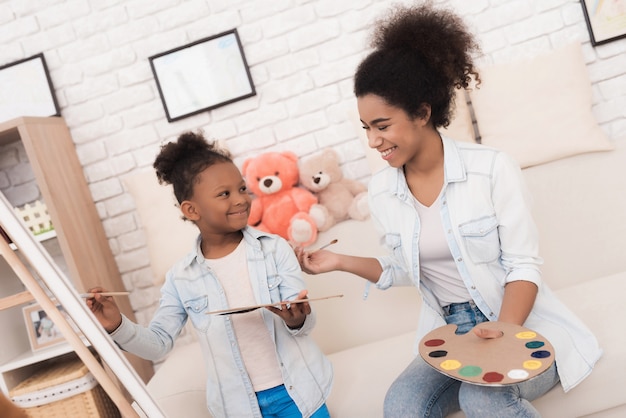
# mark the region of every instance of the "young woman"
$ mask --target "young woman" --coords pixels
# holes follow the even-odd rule
[[[427,5],[393,8],[374,28],[372,45],[375,49],[360,63],[355,76],[354,87],[360,116],[370,147],[377,150],[389,166],[374,175],[369,184],[369,200],[372,218],[384,234],[384,242],[391,252],[388,256],[373,258],[343,255],[324,250],[311,253],[296,249],[303,270],[313,274],[337,270],[355,273],[384,290],[395,285],[415,285],[419,290],[423,300],[417,338],[446,323],[458,325],[457,333],[474,332],[482,338],[501,338],[501,331],[481,329],[480,322],[499,321],[527,326],[547,338],[556,350],[556,365],[532,380],[505,387],[491,387],[462,383],[437,372],[417,356],[389,388],[385,401],[385,417],[442,417],[460,409],[469,417],[535,417],[539,415],[530,402],[546,392],[560,381],[565,390],[571,389],[586,377],[601,354],[594,336],[552,293],[541,279],[537,231],[530,214],[529,203],[519,167],[504,153],[481,145],[458,142],[440,135],[438,128],[448,126],[455,88],[468,88],[472,77],[480,81],[472,57],[480,48],[460,18],[449,11]]]
[[[298,262],[289,244],[282,238],[255,230],[247,225],[251,200],[241,173],[225,152],[206,142],[200,134],[186,133],[163,147],[154,164],[160,182],[171,183],[183,216],[198,227],[199,235],[191,252],[170,269],[161,291],[160,305],[147,328],[133,323],[121,314],[112,298],[99,294],[103,288],[90,289],[97,294],[86,302],[106,330],[123,349],[145,358],[155,360],[167,355],[188,318],[192,322],[203,350],[208,374],[207,397],[209,412],[215,417],[265,417],[286,418],[307,417],[322,418],[330,416],[324,402],[329,395],[332,379],[331,364],[308,335],[315,324],[315,318],[308,303],[293,303],[280,309],[273,307],[229,316],[207,315],[210,311],[298,299],[305,299],[307,295]]]

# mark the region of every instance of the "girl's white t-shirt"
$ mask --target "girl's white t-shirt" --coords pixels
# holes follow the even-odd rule
[[[275,387],[283,384],[283,379],[277,359],[276,347],[264,323],[261,309],[249,312],[231,315],[231,319],[243,360],[255,392]],[[234,308],[253,305],[257,304],[250,281],[246,256],[245,240],[242,239],[240,243],[234,251],[224,257],[216,259],[204,259],[220,282],[227,298],[229,307]]]

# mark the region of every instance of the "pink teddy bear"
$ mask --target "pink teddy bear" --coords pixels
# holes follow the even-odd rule
[[[318,199],[309,191],[303,188],[297,187],[299,180],[298,158],[293,152],[285,151],[283,152],[267,152],[244,161],[242,171],[248,188],[255,196],[252,202],[251,211],[248,224],[261,230],[279,235],[298,246],[306,246],[312,244],[317,238],[318,226],[324,223],[327,210],[318,204]]]

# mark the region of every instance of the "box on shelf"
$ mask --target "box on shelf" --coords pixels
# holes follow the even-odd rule
[[[41,369],[11,390],[9,394],[12,401],[17,405],[24,409],[30,418],[86,417],[120,418],[121,414],[113,402],[79,358],[72,356],[55,358],[44,363]]]
[[[46,204],[39,200],[35,201],[20,208],[14,208],[15,211],[18,217],[23,220],[25,224],[34,235],[38,235],[50,231],[54,229],[50,215],[47,208]]]

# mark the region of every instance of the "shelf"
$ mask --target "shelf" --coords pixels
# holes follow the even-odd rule
[[[57,237],[57,234],[55,230],[51,230],[37,235],[35,235],[35,239],[39,242],[44,242],[48,240],[53,239]],[[16,244],[11,243],[10,246],[14,251],[18,248],[14,245]]]
[[[62,343],[57,345],[43,349],[34,352],[30,350],[23,353],[5,364],[0,365],[0,373],[3,373],[33,364],[53,358],[74,351],[70,345],[66,343]],[[91,346],[85,337],[81,337],[86,346]]]
[[[0,146],[12,146],[12,142],[20,142],[32,169],[42,202],[45,202],[52,224],[57,229],[33,236],[60,270],[80,293],[94,286],[101,286],[111,289],[122,289],[124,285],[81,165],[76,154],[76,148],[64,119],[60,117],[22,117],[0,123]],[[5,260],[0,258],[0,301],[4,301],[6,308],[0,311],[0,335],[5,336],[0,348],[0,391],[5,393],[40,367],[42,363],[60,356],[72,354],[73,350],[67,342],[32,352],[22,306],[28,302],[28,291]],[[147,382],[154,372],[151,362],[129,355],[128,359],[142,379]],[[122,313],[133,321],[135,317],[128,297],[121,297],[116,301]],[[55,294],[54,283],[49,284],[37,276],[36,267],[29,264],[28,268],[39,286],[45,289],[47,293]],[[17,245],[9,245],[21,259],[27,259],[26,248],[21,251]]]

